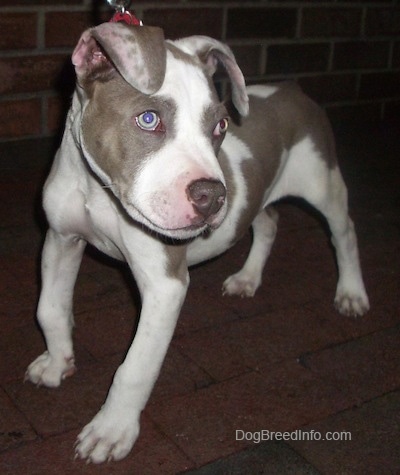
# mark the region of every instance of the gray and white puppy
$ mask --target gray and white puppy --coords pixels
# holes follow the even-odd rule
[[[78,456],[96,463],[126,457],[139,434],[139,419],[161,368],[189,283],[188,266],[212,258],[229,248],[252,226],[254,238],[250,253],[242,269],[224,282],[223,293],[253,296],[261,281],[262,271],[274,240],[277,226],[277,214],[271,205],[281,197],[292,195],[304,198],[327,218],[336,250],[339,275],[335,299],[336,308],[344,315],[363,315],[369,307],[360,269],[356,237],[347,207],[347,191],[337,164],[333,135],[324,112],[294,85],[253,86],[246,89],[243,76],[230,49],[225,45],[209,37],[197,36],[166,42],[161,29],[150,27],[132,27],[119,23],[107,23],[84,32],[72,56],[77,76],[77,84],[63,139],[44,189],[44,206],[49,224],[42,259],[42,289],[38,309],[38,320],[46,337],[47,351],[32,362],[27,371],[27,380],[54,388],[75,371],[72,337],[73,317],[72,302],[74,285],[86,243],[90,243],[108,255],[127,262],[135,278],[142,297],[142,310],[136,335],[123,364],[118,368],[104,405],[79,435],[76,450]],[[241,117],[241,125],[228,124],[228,112],[218,99],[212,83],[212,77],[219,62],[226,68],[232,84],[233,103]]]

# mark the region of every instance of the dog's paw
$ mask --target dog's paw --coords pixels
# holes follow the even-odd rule
[[[351,317],[356,317],[364,315],[370,308],[368,299],[367,295],[363,292],[359,294],[342,291],[344,292],[341,292],[338,291],[335,298],[334,303],[336,309],[343,315]]]
[[[237,295],[241,297],[253,297],[256,291],[260,284],[260,280],[256,279],[252,276],[239,272],[227,278],[223,284],[222,291],[223,295]]]
[[[65,358],[60,361],[57,361],[51,357],[48,351],[46,351],[32,362],[28,367],[25,376],[25,381],[29,380],[30,381],[38,386],[43,385],[49,387],[58,387],[63,379],[74,374],[77,371],[74,363],[74,357]]]
[[[88,463],[92,462],[98,464],[107,461],[117,461],[123,459],[130,451],[139,434],[139,423],[133,420],[125,414],[119,417],[111,412],[107,414],[106,410],[103,407],[90,423],[86,425],[78,436],[75,447],[76,458],[86,459]]]

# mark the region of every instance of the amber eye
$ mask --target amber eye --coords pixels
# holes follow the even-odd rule
[[[159,116],[156,112],[152,111],[146,111],[134,118],[138,127],[145,131],[158,131],[162,129],[162,125],[161,120]]]
[[[226,118],[224,118],[220,120],[216,126],[213,133],[214,136],[218,137],[226,133],[227,130],[229,125],[229,120]]]

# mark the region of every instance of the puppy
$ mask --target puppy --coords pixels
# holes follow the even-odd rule
[[[90,243],[108,255],[127,262],[136,280],[142,299],[142,309],[137,333],[122,365],[118,368],[104,405],[79,435],[76,450],[78,456],[96,463],[126,457],[138,435],[140,416],[161,368],[189,283],[188,266],[214,257],[233,245],[252,226],[253,244],[243,268],[224,282],[223,293],[252,297],[261,282],[262,271],[276,234],[277,214],[271,205],[281,197],[292,195],[304,198],[327,218],[336,250],[339,275],[335,299],[335,307],[344,315],[362,315],[370,308],[361,275],[354,225],[348,215],[346,188],[337,164],[333,135],[324,112],[293,84],[247,87],[230,48],[209,37],[197,36],[165,42],[162,30],[152,27],[134,27],[119,23],[107,23],[84,32],[72,56],[78,78],[62,142],[44,189],[43,202],[49,224],[42,257],[42,286],[37,318],[45,335],[48,350],[27,367],[27,380],[54,388],[75,371],[71,333],[73,325],[72,301],[74,285],[86,243]],[[236,125],[214,90],[212,77],[219,62],[224,66],[231,80],[233,106],[240,119]]]

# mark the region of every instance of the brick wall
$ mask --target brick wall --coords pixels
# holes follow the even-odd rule
[[[227,41],[233,49],[249,83],[295,78],[309,94],[326,107],[331,117],[381,119],[399,114],[400,107],[400,6],[398,0],[365,1],[361,0],[282,0],[234,1],[180,0],[148,1],[133,1],[133,8],[145,23],[162,26],[169,38],[193,34],[206,34]],[[82,30],[109,18],[111,12],[103,0],[0,0],[0,142],[54,135],[61,125],[72,89],[74,73],[68,58]]]

